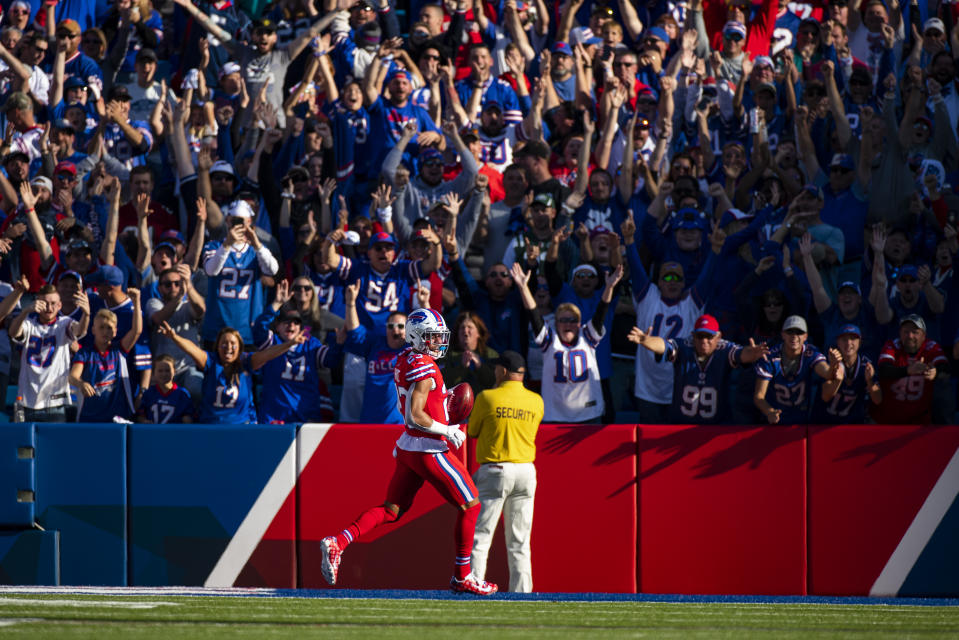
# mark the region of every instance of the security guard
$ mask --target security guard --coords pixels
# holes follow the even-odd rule
[[[530,540],[536,484],[535,457],[535,437],[544,414],[544,403],[540,396],[524,388],[523,381],[527,366],[523,356],[514,351],[504,351],[495,362],[496,387],[482,392],[477,397],[469,420],[468,435],[477,439],[476,448],[477,461],[481,466],[474,476],[482,508],[476,527],[471,560],[474,575],[484,580],[489,549],[496,525],[505,506],[504,523],[510,578],[509,590],[515,592],[532,592],[532,578]]]

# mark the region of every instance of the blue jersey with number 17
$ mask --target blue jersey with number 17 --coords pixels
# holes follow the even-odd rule
[[[234,424],[255,423],[257,419],[253,401],[252,371],[250,354],[244,353],[240,355],[241,365],[239,373],[228,379],[216,353],[206,351],[207,361],[204,369],[203,398],[199,423],[208,424]]]
[[[214,341],[220,329],[227,326],[236,329],[240,334],[245,344],[253,344],[252,326],[254,320],[262,311],[264,306],[262,289],[260,278],[263,274],[258,262],[256,252],[251,245],[245,245],[242,251],[231,250],[223,267],[217,275],[209,276],[206,300],[206,311],[201,332],[202,340]],[[204,249],[204,263],[222,246],[222,242],[209,242]]]
[[[756,363],[755,370],[758,379],[764,379],[770,382],[766,394],[766,400],[772,408],[781,410],[779,424],[785,425],[807,423],[810,411],[810,401],[816,390],[818,378],[813,369],[820,362],[825,362],[827,358],[813,346],[805,344],[797,365],[794,370],[783,370],[782,344],[774,347],[767,356]]]

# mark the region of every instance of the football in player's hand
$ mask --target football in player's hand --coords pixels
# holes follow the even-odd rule
[[[467,422],[474,404],[474,395],[471,387],[468,383],[464,382],[455,386],[450,390],[447,402],[447,407],[449,420],[449,424],[457,424]]]

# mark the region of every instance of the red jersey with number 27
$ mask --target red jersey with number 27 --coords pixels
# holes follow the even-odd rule
[[[921,375],[913,375],[895,379],[880,379],[882,403],[872,411],[873,417],[878,423],[893,424],[926,424],[930,422],[934,381],[928,381]],[[887,341],[880,353],[877,363],[878,367],[886,363],[901,367],[907,367],[910,363],[921,361],[932,367],[948,361],[939,343],[927,339],[916,354],[908,354],[898,338]]]
[[[432,384],[426,401],[425,412],[436,422],[448,424],[448,416],[446,406],[447,391],[442,374],[432,357],[414,350],[410,346],[397,356],[397,363],[393,373],[398,397],[400,413],[404,416],[407,434],[415,438],[426,438],[436,440],[445,440],[442,436],[427,433],[410,426],[412,422],[409,412],[409,401],[414,387],[422,380],[431,380]]]

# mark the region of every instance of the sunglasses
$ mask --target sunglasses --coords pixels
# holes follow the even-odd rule
[[[423,166],[431,167],[442,166],[443,162],[440,160],[429,160],[425,162],[424,161]]]
[[[49,51],[49,47],[38,47],[34,44],[33,47],[36,53],[45,54]]]
[[[398,323],[387,323],[386,326],[389,329],[394,330],[405,329],[405,323],[401,323],[397,322]]]
[[[80,34],[73,34],[65,32],[60,32],[62,33],[57,33],[56,36],[59,39],[69,39],[78,38]]]
[[[233,181],[234,177],[228,174],[218,172],[218,173],[210,177],[214,182]]]
[[[661,277],[664,282],[683,282],[684,278],[676,274],[667,274]]]
[[[494,277],[505,278],[509,277],[509,272],[505,271],[491,271],[488,275],[488,277]]]
[[[831,173],[839,173],[844,175],[849,173],[853,170],[838,166],[829,168]]]
[[[427,60],[434,60],[438,61],[442,58],[438,55],[434,54],[426,54],[422,57]]]
[[[166,287],[178,286],[182,286],[182,280],[169,280],[165,281],[161,281],[158,285]]]
[[[285,323],[302,325],[302,321],[300,318],[290,317],[285,317],[280,319],[280,322]]]
[[[66,182],[70,182],[76,180],[75,176],[69,173],[59,173],[61,174],[56,174],[56,178]]]
[[[916,278],[910,276],[906,276],[904,277],[900,277],[897,281],[904,283],[914,283],[918,281]]]
[[[744,39],[742,35],[738,33],[730,33],[728,34],[724,34],[724,38],[728,40],[736,42],[741,41]]]
[[[779,307],[783,306],[783,303],[779,301],[767,301],[763,303],[763,307],[766,308]]]
[[[567,317],[565,318],[557,318],[556,321],[557,324],[578,324],[579,320],[574,317]]]
[[[380,243],[382,244],[377,244],[373,246],[373,249],[377,251],[381,251],[385,252],[395,250],[395,247],[391,244]]]
[[[296,285],[292,287],[292,291],[297,292],[308,291],[312,291],[314,286],[310,285]]]
[[[629,67],[636,66],[638,62],[631,62],[622,61],[618,62],[614,62],[612,67]]]
[[[597,275],[590,273],[578,273],[574,276],[577,278],[588,279],[595,278],[598,276]]]

